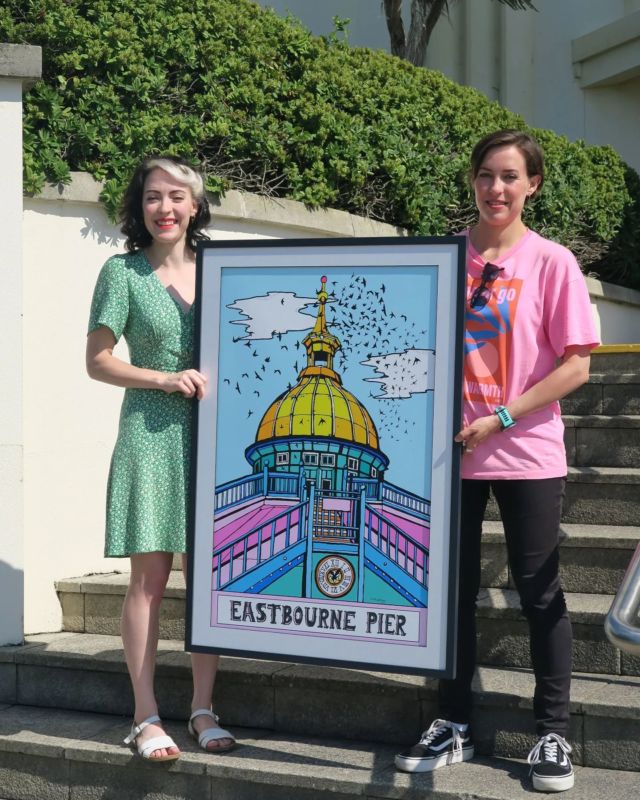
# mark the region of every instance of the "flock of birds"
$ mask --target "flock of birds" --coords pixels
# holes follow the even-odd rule
[[[402,313],[398,313],[387,307],[385,284],[375,286],[364,276],[353,273],[343,286],[340,280],[330,281],[327,287],[329,298],[326,308],[328,330],[339,338],[341,346],[334,359],[334,369],[342,375],[344,388],[349,389],[349,365],[374,358],[378,354],[400,353],[417,346],[427,331],[421,330]],[[242,371],[238,379],[223,378],[223,385],[243,398],[249,398],[253,407],[247,409],[247,420],[256,415],[258,420],[275,397],[263,397],[261,384],[267,375],[282,375],[282,370],[272,366],[274,342],[292,357],[290,361],[294,376],[286,382],[283,375],[282,390],[291,390],[297,381],[298,374],[307,364],[306,350],[301,340],[306,336],[299,331],[284,333],[274,330],[270,340],[254,340],[233,336],[233,344],[249,348],[252,366]],[[409,422],[403,412],[403,404],[396,399],[386,399],[370,389],[367,402],[354,393],[372,415],[380,436],[399,441],[409,435],[416,422]],[[368,401],[376,401],[375,407]]]

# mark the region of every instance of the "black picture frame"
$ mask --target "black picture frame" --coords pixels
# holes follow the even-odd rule
[[[197,254],[196,367],[209,377],[206,397],[196,405],[193,434],[188,561],[186,648],[190,651],[448,677],[455,675],[460,485],[460,448],[452,440],[460,425],[464,315],[464,236],[212,241],[200,243]],[[295,368],[287,381],[286,359],[291,356]]]

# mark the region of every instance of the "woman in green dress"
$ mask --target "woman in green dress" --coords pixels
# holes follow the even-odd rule
[[[195,247],[211,217],[201,175],[178,157],[147,158],[134,173],[123,200],[121,221],[128,254],[111,257],[100,272],[92,303],[87,344],[87,370],[91,378],[125,388],[118,435],[111,465],[107,494],[106,556],[131,558],[130,580],[122,611],[121,630],[124,651],[135,699],[134,723],[125,743],[134,743],[141,757],[155,761],[174,760],[181,752],[161,726],[153,685],[159,630],[159,607],[172,566],[173,553],[186,553],[186,510],[189,479],[191,424],[195,399],[203,398],[207,377],[193,367],[195,276]],[[192,654],[194,692],[188,729],[203,749],[213,752],[231,750],[236,740],[219,727],[210,705],[219,657],[207,654]],[[112,352],[122,334],[128,343],[130,364],[118,359]]]

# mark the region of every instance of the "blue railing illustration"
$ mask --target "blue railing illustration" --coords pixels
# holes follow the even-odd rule
[[[264,494],[264,480],[262,474],[251,475],[217,486],[215,490],[215,510],[221,510],[241,503],[253,497],[259,496]]]
[[[344,490],[316,490],[313,514],[313,536],[317,539],[342,539],[354,542],[358,540],[360,533],[359,495],[356,491]]]
[[[269,472],[266,468],[263,472],[249,475],[217,486],[215,490],[215,510],[217,511],[229,508],[242,503],[254,497],[265,496],[269,495],[295,497],[302,500],[303,480],[303,473],[295,473]]]
[[[350,488],[359,491],[364,488],[366,500],[378,500],[402,510],[408,510],[426,520],[430,520],[430,502],[413,493],[387,482],[380,482],[371,478],[353,477],[350,481]]]
[[[365,513],[365,540],[422,586],[426,587],[428,583],[428,549],[414,540],[393,523],[386,519],[373,508],[367,505]]]
[[[267,494],[279,496],[290,496],[301,497],[302,484],[298,473],[285,473],[273,472],[268,474],[267,478],[268,482],[268,490]]]
[[[275,556],[306,537],[306,522],[309,502],[305,501],[290,508],[271,519],[255,527],[231,543],[221,546],[214,550],[212,567],[213,577],[213,588],[217,590],[224,589],[227,585],[258,565],[271,559]]]
[[[393,506],[403,510],[408,510],[426,520],[430,520],[430,502],[408,491],[389,483],[383,482],[380,497],[383,503]]]
[[[359,494],[363,488],[365,491],[365,497],[372,500],[379,499],[381,483],[377,480],[372,478],[350,477],[349,484],[350,488],[355,492]]]

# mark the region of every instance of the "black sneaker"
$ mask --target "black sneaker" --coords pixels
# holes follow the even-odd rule
[[[418,744],[395,756],[395,764],[398,769],[408,772],[422,772],[431,771],[441,767],[470,760],[474,755],[474,747],[469,726],[464,733],[459,730],[454,723],[437,718],[423,734]]]
[[[568,790],[574,786],[574,771],[568,754],[573,750],[563,737],[553,732],[540,738],[538,742],[529,754],[528,761],[532,766],[531,771],[534,789],[546,792],[556,792]]]

